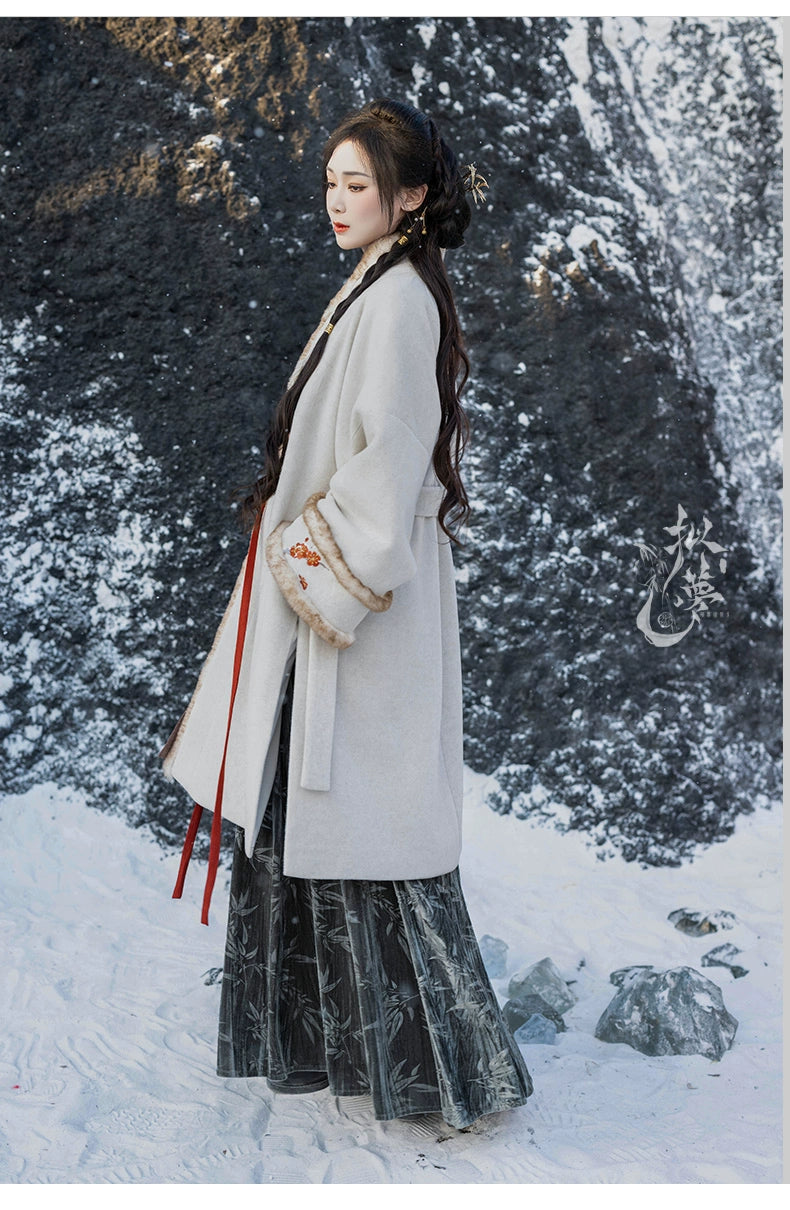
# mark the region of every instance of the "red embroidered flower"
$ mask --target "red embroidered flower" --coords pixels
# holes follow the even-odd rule
[[[289,553],[292,558],[299,559],[306,558],[308,566],[314,567],[320,565],[321,561],[321,557],[318,552],[310,549],[305,538],[305,541],[294,544],[289,548]]]
[[[308,586],[308,582],[303,576],[299,575],[299,581],[301,586],[303,590],[306,590]]]

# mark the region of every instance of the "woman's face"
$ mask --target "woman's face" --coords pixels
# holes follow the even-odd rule
[[[326,208],[333,226],[338,246],[345,250],[363,248],[395,229],[405,211],[400,203],[404,195],[396,197],[392,220],[388,221],[387,215],[382,209],[379,192],[369,166],[355,143],[346,140],[334,150],[327,167]]]

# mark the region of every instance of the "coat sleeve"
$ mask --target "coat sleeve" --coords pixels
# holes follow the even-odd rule
[[[370,612],[383,612],[391,606],[393,592],[417,572],[410,543],[418,497],[430,467],[442,415],[435,368],[439,339],[439,319],[435,302],[423,282],[415,276],[388,281],[386,275],[359,299],[364,305],[354,337],[343,387],[352,391],[351,432],[354,454],[334,472],[326,491],[309,496],[299,517],[279,524],[267,538],[266,555],[270,569],[287,602],[325,641],[340,649],[352,645],[356,626]]]

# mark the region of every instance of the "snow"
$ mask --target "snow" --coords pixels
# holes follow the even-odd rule
[[[436,35],[437,29],[435,21],[429,20],[425,20],[417,25],[417,31],[422,39],[426,50],[429,50],[432,42]]]
[[[207,982],[207,972],[223,963],[225,894],[220,877],[208,929],[198,924],[203,868],[192,869],[182,902],[170,898],[179,857],[120,819],[93,809],[81,794],[46,784],[0,802],[6,859],[0,901],[6,943],[0,1007],[4,1024],[0,1076],[4,1144],[0,1152],[0,1180],[11,1183],[398,1183],[451,1185],[461,1183],[772,1183],[780,1181],[781,1034],[780,807],[739,817],[733,837],[700,853],[692,865],[643,868],[617,860],[600,862],[582,835],[491,812],[483,803],[493,781],[467,773],[461,879],[476,931],[506,940],[509,947],[507,975],[492,982],[504,1002],[509,977],[549,955],[578,996],[555,1043],[522,1046],[536,1088],[526,1107],[481,1119],[469,1133],[426,1127],[424,1120],[376,1122],[361,1100],[330,1095],[275,1097],[261,1080],[218,1079],[213,1070],[220,985]],[[736,981],[725,968],[701,968],[722,990],[726,1007],[740,1021],[733,1046],[718,1064],[698,1056],[651,1057],[594,1039],[594,1024],[616,991],[608,973],[630,963],[695,967],[718,938],[692,938],[672,927],[666,915],[676,908],[734,911],[737,923],[727,934],[749,974]]]

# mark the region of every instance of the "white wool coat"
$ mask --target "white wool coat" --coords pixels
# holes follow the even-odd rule
[[[244,828],[246,853],[251,854],[274,778],[282,699],[294,651],[294,689],[283,870],[287,876],[334,879],[416,879],[444,874],[458,865],[462,831],[462,714],[460,653],[452,549],[436,518],[443,491],[432,468],[432,455],[441,419],[435,368],[440,328],[436,301],[409,261],[400,261],[356,299],[332,330],[323,357],[304,389],[296,410],[277,490],[266,506],[257,550],[244,652],[229,739],[222,814]],[[181,783],[200,806],[213,809],[226,729],[241,593],[243,568],[187,709],[163,752],[166,774]],[[371,246],[329,307],[296,367],[292,380],[338,301],[352,290],[370,264],[391,246],[392,236]]]

